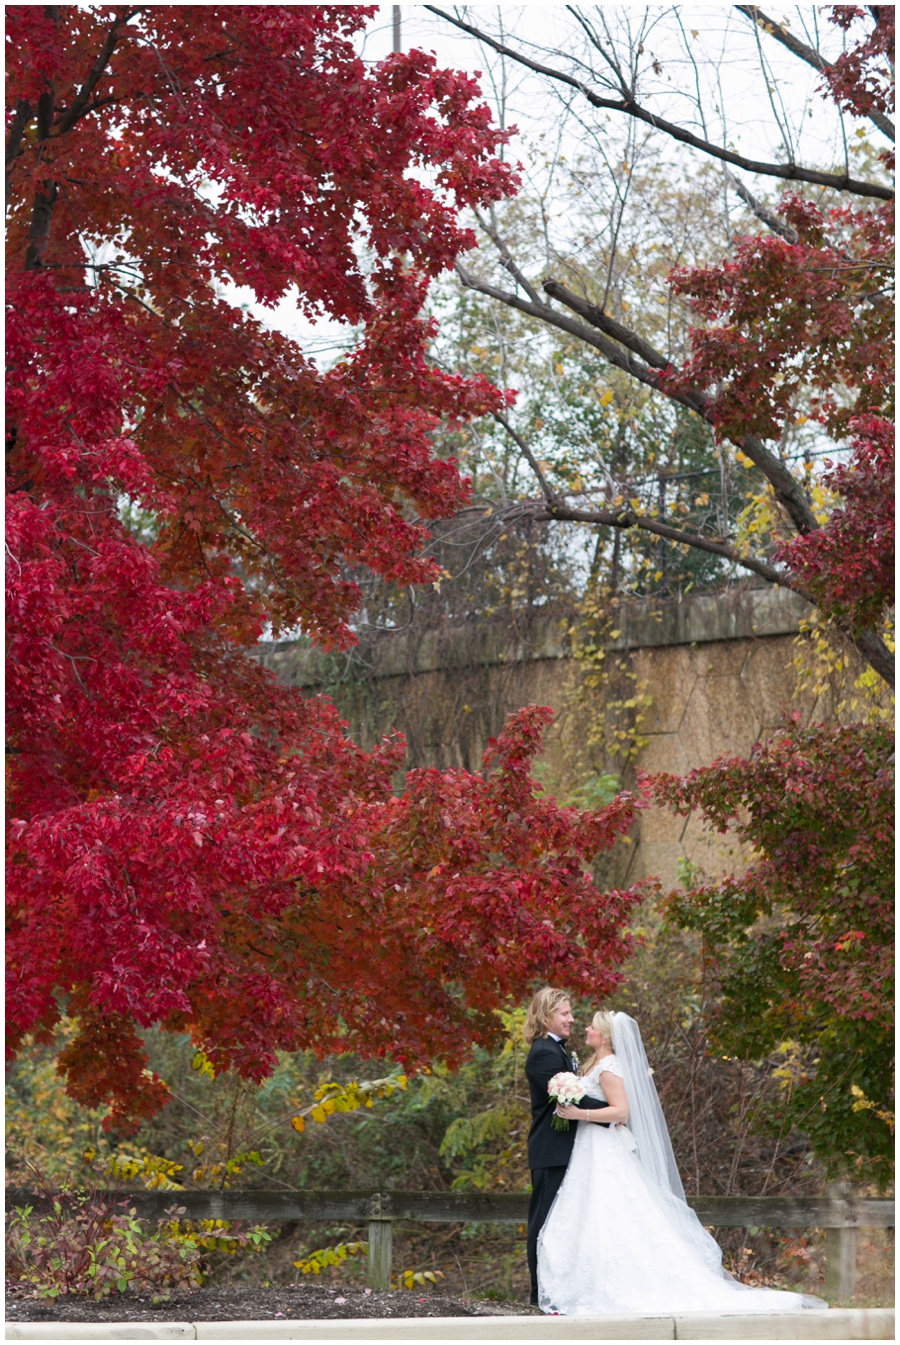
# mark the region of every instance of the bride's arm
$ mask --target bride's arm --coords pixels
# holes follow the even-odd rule
[[[557,1107],[557,1115],[570,1120],[586,1120],[601,1123],[610,1123],[614,1124],[627,1121],[629,1113],[624,1081],[610,1071],[604,1071],[601,1077],[603,1090],[606,1096],[608,1105],[601,1109],[580,1109],[574,1106]]]

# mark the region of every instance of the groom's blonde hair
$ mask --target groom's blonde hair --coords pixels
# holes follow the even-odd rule
[[[561,1004],[571,998],[568,991],[550,987],[544,987],[536,993],[531,1002],[523,1029],[524,1040],[530,1045],[537,1039],[546,1035],[551,1018]]]

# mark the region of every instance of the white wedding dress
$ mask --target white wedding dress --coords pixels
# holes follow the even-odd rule
[[[700,1311],[768,1312],[827,1306],[824,1302],[799,1294],[743,1286],[723,1271],[719,1246],[684,1200],[659,1183],[642,1165],[630,1130],[579,1121],[572,1156],[563,1182],[538,1239],[539,1305],[544,1312],[568,1315],[678,1313]],[[596,1066],[584,1077],[589,1095],[603,1097],[600,1066]],[[612,1055],[601,1060],[602,1070],[624,1077],[620,1062]]]

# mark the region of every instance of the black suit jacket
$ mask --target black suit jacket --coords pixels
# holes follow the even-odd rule
[[[562,1043],[550,1037],[536,1038],[530,1048],[524,1069],[530,1085],[532,1120],[528,1140],[529,1167],[533,1170],[544,1167],[567,1166],[571,1158],[578,1122],[570,1122],[568,1129],[560,1130],[551,1126],[556,1104],[549,1096],[547,1089],[550,1079],[561,1071],[572,1072],[572,1062]],[[610,1104],[600,1099],[586,1096],[575,1105],[584,1110],[604,1108]]]

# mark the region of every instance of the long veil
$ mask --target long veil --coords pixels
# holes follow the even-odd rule
[[[616,1011],[612,1016],[613,1050],[622,1067],[629,1109],[628,1126],[637,1144],[637,1155],[643,1167],[661,1187],[684,1202],[685,1197],[666,1123],[636,1020],[624,1013]]]

